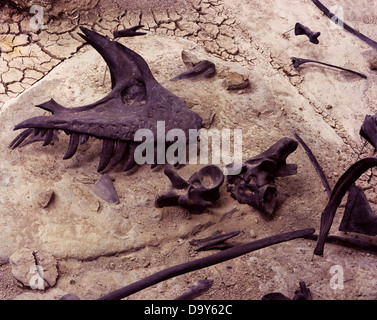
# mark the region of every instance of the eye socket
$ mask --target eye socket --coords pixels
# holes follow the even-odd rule
[[[125,105],[131,105],[136,102],[140,104],[144,104],[147,102],[147,98],[145,85],[142,81],[135,80],[133,84],[131,86],[127,86],[121,93],[122,101]]]

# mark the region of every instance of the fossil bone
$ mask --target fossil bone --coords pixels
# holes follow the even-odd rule
[[[376,119],[377,115],[366,115],[366,116],[362,125],[360,129],[360,135],[364,138],[377,150],[377,123]]]
[[[225,241],[233,237],[237,236],[240,232],[240,231],[231,232],[229,233],[223,234],[219,231],[217,231],[209,237],[202,239],[198,239],[190,241],[191,245],[196,247],[194,251],[200,251],[216,249],[221,249],[221,250],[229,248],[239,244],[229,243],[225,243]]]
[[[295,26],[295,35],[306,35],[309,39],[310,42],[314,44],[319,44],[319,42],[318,37],[319,37],[321,33],[319,32],[314,32],[312,31],[307,27],[297,22]]]
[[[175,81],[183,79],[189,79],[196,80],[202,78],[209,78],[213,76],[216,72],[215,64],[207,60],[203,60],[188,70],[180,74],[172,79],[172,81]]]
[[[312,296],[310,291],[306,286],[305,282],[304,281],[300,281],[299,283],[300,289],[295,291],[295,294],[292,300],[312,300]],[[290,298],[281,293],[277,292],[273,292],[265,295],[262,298],[262,300],[291,300]]]
[[[289,155],[296,150],[298,143],[290,138],[286,137],[281,139],[267,150],[259,155],[251,158],[242,165],[241,173],[237,175],[227,175],[227,189],[233,198],[244,204],[248,204],[256,208],[265,213],[270,214],[274,212],[276,204],[277,189],[274,181],[276,177],[282,177],[297,174],[297,164],[287,164],[286,160]]]
[[[367,79],[367,76],[358,72],[348,69],[330,64],[314,60],[310,59],[299,58],[295,57],[291,57],[291,60],[293,64],[294,68],[298,68],[300,66],[305,63],[315,63],[338,69],[344,71],[349,72],[353,74],[357,75],[365,79]]]
[[[160,85],[153,76],[146,62],[140,55],[121,44],[86,28],[80,27],[82,32],[81,36],[101,54],[110,69],[112,86],[112,90],[106,97],[92,104],[80,107],[70,108],[65,108],[52,99],[36,107],[52,112],[52,115],[35,117],[24,121],[15,126],[15,130],[26,129],[10,143],[10,148],[14,149],[32,134],[43,132],[45,136],[44,145],[48,145],[53,138],[54,131],[62,130],[70,135],[70,141],[64,159],[69,159],[75,154],[81,144],[86,142],[90,136],[103,140],[103,144],[98,171],[103,171],[108,165],[112,167],[118,164],[123,158],[127,159],[123,170],[131,170],[136,164],[134,153],[135,149],[141,142],[134,142],[135,132],[139,129],[147,129],[152,131],[156,143],[157,121],[165,121],[166,131],[179,128],[189,137],[189,129],[200,130],[202,121],[201,117],[187,107],[185,101],[172,93]],[[133,35],[140,26],[129,29],[128,36]],[[124,30],[121,34],[128,34]]]
[[[340,231],[350,232],[354,232],[372,236],[377,236],[377,215],[373,211],[363,191],[357,186],[352,185],[349,190],[348,197],[344,214],[341,222],[339,228]]]
[[[377,166],[377,158],[369,157],[358,161],[352,165],[350,167],[339,179],[334,187],[329,201],[327,205],[323,211],[321,215],[320,230],[318,237],[316,246],[314,250],[314,255],[323,255],[324,245],[332,224],[336,211],[340,204],[345,194],[358,178],[369,169],[373,167]]]
[[[312,0],[313,3],[332,21],[337,21],[337,24],[341,26],[342,28],[355,36],[369,45],[375,49],[377,49],[377,42],[369,38],[363,34],[357,31],[340,19],[327,8],[318,0]]]
[[[272,245],[291,240],[304,237],[314,233],[316,231],[312,228],[298,230],[284,233],[243,244],[219,252],[206,257],[197,259],[174,266],[155,273],[145,278],[128,285],[124,287],[111,292],[99,298],[99,300],[118,300],[126,297],[153,285],[174,277],[211,266],[228,260],[236,258],[250,252],[258,250]]]
[[[166,193],[157,197],[156,204],[158,207],[171,206],[181,206],[187,209],[192,213],[202,213],[208,206],[212,206],[215,201],[220,197],[219,189],[224,181],[224,176],[221,169],[214,165],[209,165],[202,168],[197,172],[194,173],[187,181],[178,175],[169,164],[165,165],[164,173],[167,175],[171,182],[171,189]],[[204,178],[210,178],[210,186],[205,185]],[[183,193],[178,193],[177,190],[183,190]]]

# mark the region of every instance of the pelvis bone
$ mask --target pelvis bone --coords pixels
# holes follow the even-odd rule
[[[172,185],[170,190],[156,199],[156,203],[157,207],[174,206],[181,206],[187,209],[192,213],[201,213],[208,207],[213,205],[215,201],[219,199],[220,195],[219,190],[224,181],[224,176],[222,170],[218,167],[214,165],[209,165],[204,167],[197,172],[194,173],[187,181],[178,175],[170,165],[165,165],[164,173],[167,175],[170,180]]]
[[[239,175],[227,175],[227,189],[233,198],[244,204],[248,204],[267,214],[273,214],[276,204],[277,189],[275,183],[275,178],[297,174],[297,164],[286,164],[286,158],[297,149],[298,143],[292,139],[287,137],[281,139],[267,150],[257,156],[251,158],[243,164]]]
[[[64,130],[70,137],[69,147],[63,159],[70,159],[76,152],[79,145],[85,143],[90,136],[103,140],[103,146],[99,164],[98,171],[103,171],[108,165],[112,159],[111,168],[126,158],[125,171],[135,167],[134,151],[139,143],[134,141],[135,132],[139,129],[148,129],[152,131],[156,140],[157,121],[165,121],[166,131],[177,128],[183,130],[188,138],[189,129],[200,130],[202,121],[201,117],[187,107],[185,101],[172,93],[160,85],[153,76],[146,62],[140,55],[121,44],[86,28],[80,27],[82,32],[81,36],[101,54],[110,69],[112,86],[112,90],[106,97],[92,104],[80,107],[70,108],[64,107],[52,99],[36,107],[52,112],[52,116],[40,116],[28,119],[16,125],[15,130],[26,129],[11,142],[10,148],[14,149],[32,136],[39,136],[44,139],[44,146],[51,143],[55,130]],[[139,27],[123,30],[123,35],[134,36],[140,34],[133,31]]]

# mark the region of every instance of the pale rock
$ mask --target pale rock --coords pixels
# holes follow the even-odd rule
[[[50,189],[45,192],[40,193],[37,198],[37,204],[42,208],[46,208],[50,203],[53,199],[55,194],[53,190],[51,189]]]
[[[230,54],[234,55],[238,53],[238,47],[233,43],[233,39],[227,36],[221,34],[217,37],[216,41],[219,46],[224,49]]]
[[[58,276],[57,263],[56,259],[52,255],[32,250],[28,248],[21,248],[11,255],[9,260],[10,260],[12,274],[20,286],[30,287],[33,289],[44,290],[55,285]]]

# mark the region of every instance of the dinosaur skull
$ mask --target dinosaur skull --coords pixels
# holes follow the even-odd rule
[[[98,171],[104,171],[112,158],[111,166],[118,164],[122,159],[127,158],[124,170],[129,170],[135,166],[134,152],[139,143],[134,141],[135,132],[139,129],[148,129],[152,131],[156,140],[157,121],[165,121],[166,131],[177,128],[183,130],[188,138],[189,129],[200,129],[202,121],[201,117],[187,107],[185,101],[172,93],[160,85],[153,76],[146,62],[140,55],[121,44],[86,28],[80,27],[82,32],[81,36],[102,55],[110,70],[112,85],[112,91],[104,98],[89,105],[72,108],[64,107],[52,99],[36,107],[52,112],[51,116],[40,116],[28,119],[16,125],[15,130],[26,129],[13,140],[9,146],[13,149],[25,143],[28,139],[37,140],[44,139],[44,145],[50,144],[56,130],[64,130],[70,137],[68,149],[63,159],[71,158],[77,151],[79,144],[85,143],[90,136],[103,140],[103,146]],[[129,36],[140,35],[140,33],[134,32],[135,28],[130,28]],[[40,139],[31,138],[37,135]]]

